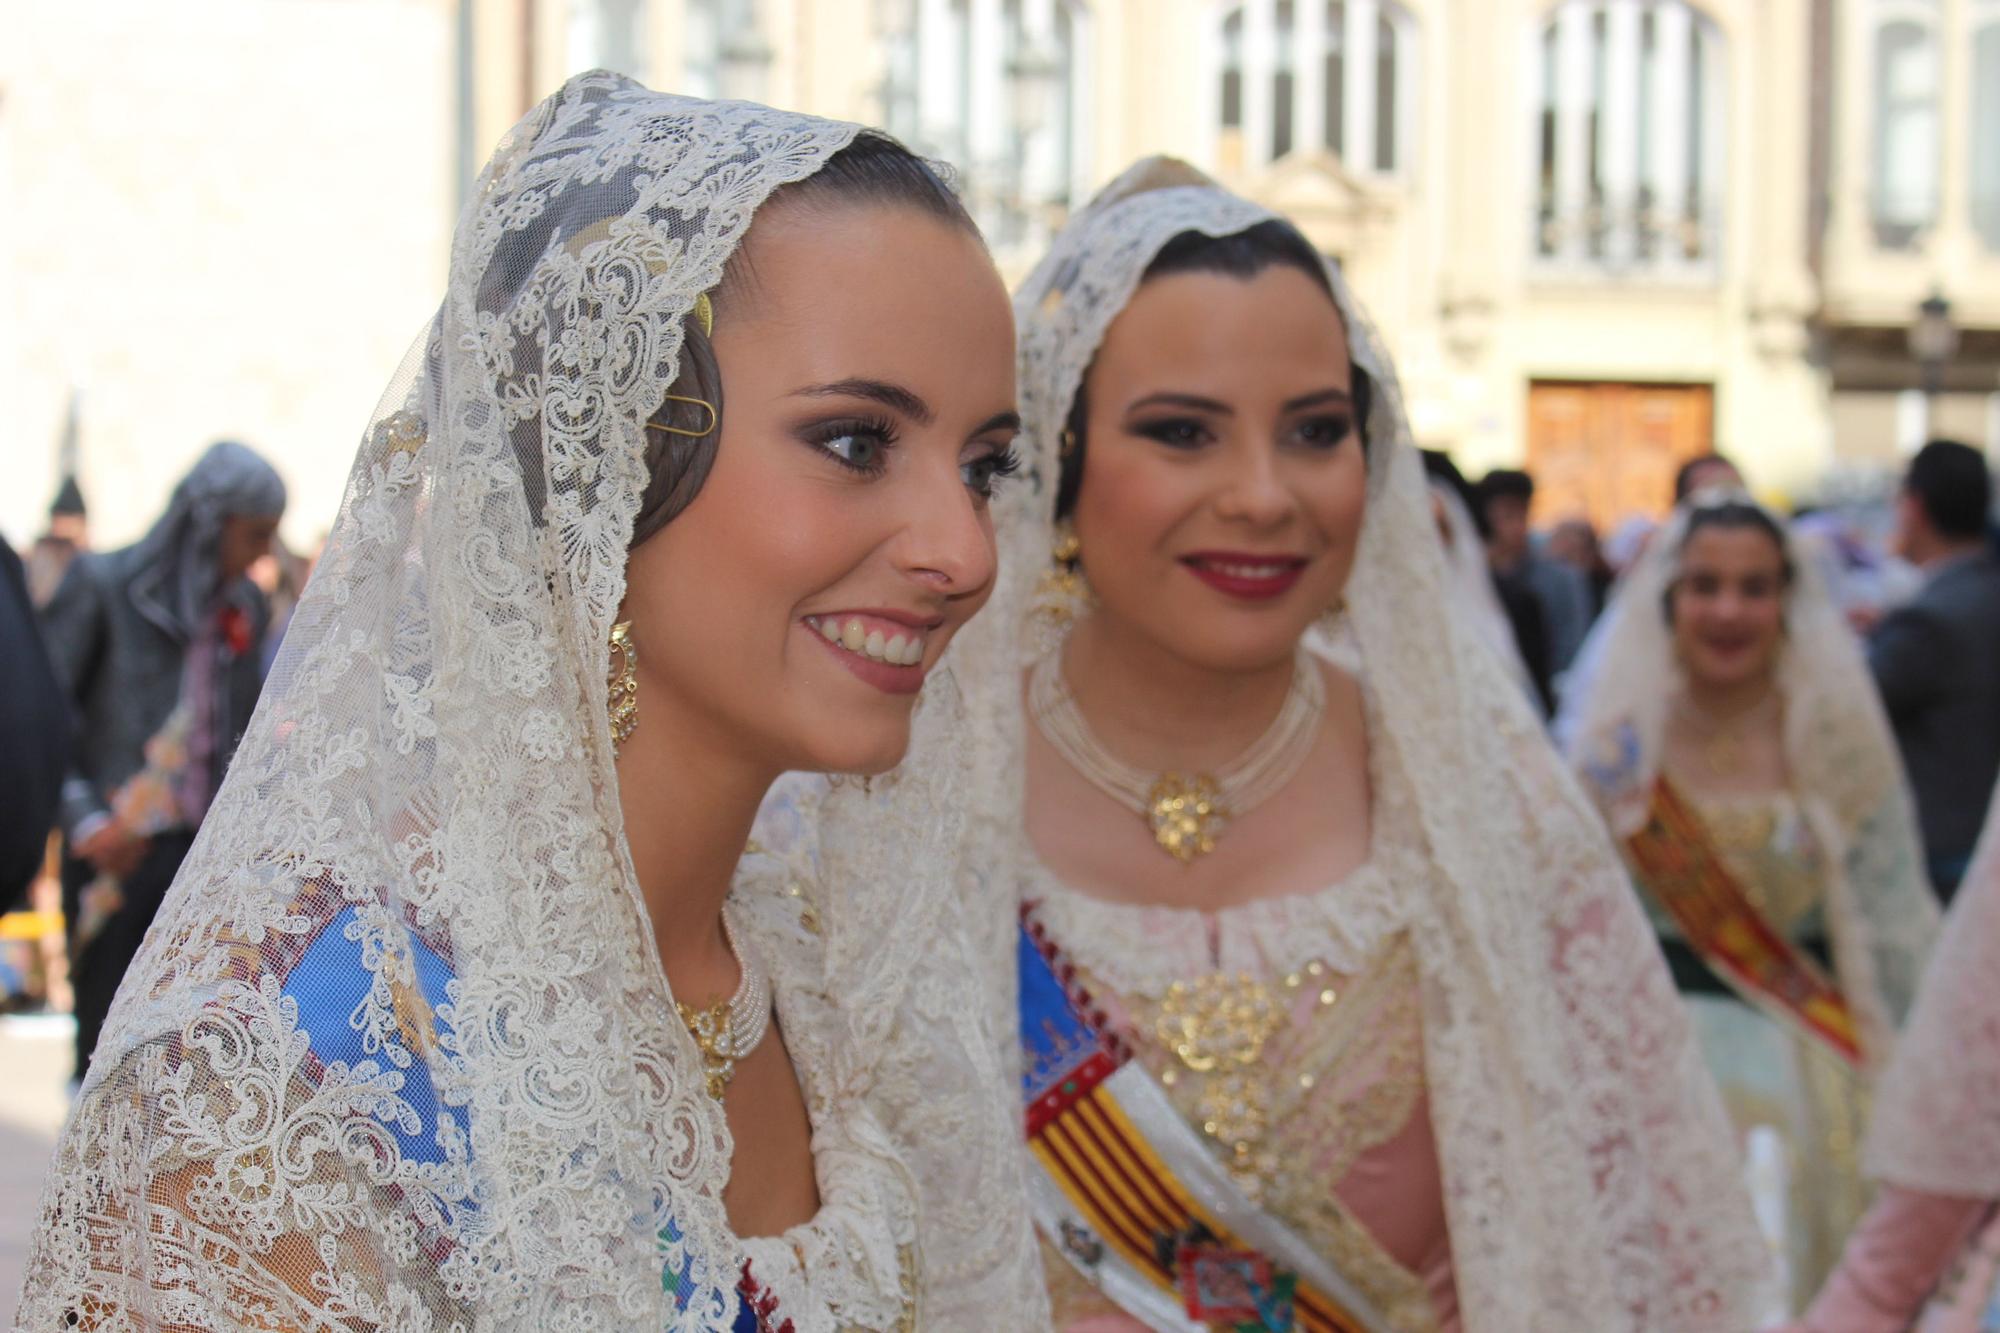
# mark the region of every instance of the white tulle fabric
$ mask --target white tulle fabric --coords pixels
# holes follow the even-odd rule
[[[1422,972],[1426,1062],[1461,1304],[1472,1333],[1562,1330],[1745,1330],[1759,1307],[1763,1248],[1738,1183],[1730,1131],[1644,917],[1596,816],[1543,738],[1517,688],[1452,609],[1424,480],[1388,358],[1337,272],[1328,268],[1356,360],[1378,387],[1366,429],[1371,492],[1341,637],[1380,716],[1374,742],[1394,751],[1377,771],[1404,774],[1425,856],[1436,871],[1401,886]],[[996,502],[1005,559],[996,601],[956,651],[973,711],[981,804],[971,862],[990,886],[982,920],[992,985],[1011,998],[1015,899],[1035,881],[1023,831],[1021,671],[1048,645],[1033,608],[1051,547],[1058,438],[1072,399],[1104,335],[1162,246],[1182,232],[1232,235],[1272,216],[1177,162],[1142,161],[1071,221],[1016,297],[1028,479]]]
[[[1945,919],[1941,937],[1891,1061],[1879,1082],[1874,1115],[1864,1149],[1864,1163],[1870,1176],[1913,1189],[1952,1196],[2000,1199],[2000,793],[1995,794],[1974,859]]]
[[[1861,1025],[1864,1049],[1872,1064],[1886,1059],[1936,936],[1939,912],[1925,875],[1915,815],[1892,734],[1856,638],[1828,594],[1814,562],[1802,559],[1788,534],[1785,548],[1796,575],[1787,597],[1778,682],[1784,705],[1784,748],[1793,793],[1830,865],[1824,908],[1838,981]],[[1749,501],[1741,492],[1704,492],[1685,503],[1624,579],[1591,648],[1588,676],[1566,694],[1559,727],[1568,756],[1620,839],[1644,823],[1659,770],[1668,709],[1686,686],[1663,610],[1666,593],[1676,578],[1690,513],[1703,505]]]
[[[995,1108],[993,1038],[946,1011],[967,954],[950,926],[948,876],[923,873],[953,837],[937,793],[957,772],[821,793],[820,839],[750,857],[736,891],[750,947],[767,960],[813,1119],[823,1212],[783,1238],[739,1243],[719,1202],[732,1143],[670,995],[626,849],[606,712],[607,639],[646,473],[644,426],[676,375],[686,322],[773,190],[816,172],[856,128],[755,106],[664,97],[601,71],[573,79],[511,132],[481,176],[454,239],[446,298],[364,437],[333,532],[230,773],[120,994],[50,1172],[18,1322],[22,1328],[387,1330],[731,1328],[745,1256],[800,1332],[901,1326],[911,1299],[925,1328],[976,1327],[959,1302],[1039,1300],[1025,1214],[1006,1170],[959,1162],[953,1135],[1003,1142],[1013,1119]],[[917,730],[934,743],[953,710],[948,699],[926,703]],[[343,985],[356,999],[316,1031],[306,1019]],[[308,940],[351,961],[309,967]],[[991,1233],[976,1236],[957,1210],[982,1208]],[[328,1026],[352,1049],[331,1059]]]

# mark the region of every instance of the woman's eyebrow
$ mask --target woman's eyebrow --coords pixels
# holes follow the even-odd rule
[[[1196,395],[1173,392],[1159,392],[1140,398],[1129,405],[1127,411],[1131,412],[1150,405],[1175,406],[1210,412],[1222,415],[1231,415],[1233,410],[1229,405],[1220,401]]]
[[[886,381],[857,377],[794,389],[791,396],[818,397],[856,397],[871,400],[905,415],[921,425],[929,425],[934,419],[934,411],[923,398],[906,387]]]
[[[1020,413],[1010,410],[993,415],[972,432],[970,436],[975,437],[1002,430],[1017,434],[1023,425]]]
[[[1325,389],[1299,396],[1289,400],[1283,404],[1283,410],[1288,413],[1302,410],[1323,404],[1336,403],[1351,406],[1352,398],[1348,391],[1335,387]]]

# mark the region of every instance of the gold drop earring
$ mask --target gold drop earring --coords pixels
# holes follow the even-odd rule
[[[612,628],[609,645],[612,656],[608,693],[608,708],[615,758],[619,749],[636,730],[638,715],[636,668],[637,658],[636,646],[630,634],[631,621],[617,622]]]
[[[1036,614],[1055,627],[1067,628],[1090,601],[1089,585],[1080,565],[1081,546],[1072,521],[1065,519],[1058,522],[1051,550],[1051,566],[1041,579],[1036,592]]]

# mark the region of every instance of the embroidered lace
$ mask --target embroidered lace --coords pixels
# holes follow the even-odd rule
[[[1976,853],[1945,922],[1945,927],[1893,1059],[1879,1081],[1875,1113],[1863,1152],[1869,1174],[1902,1186],[1957,1197],[2000,1199],[2000,1018],[2000,838],[2000,793],[1995,794]]]
[[[1338,654],[1352,662],[1381,719],[1371,739],[1409,784],[1416,835],[1430,872],[1394,881],[1422,976],[1425,1059],[1461,1304],[1488,1330],[1711,1330],[1741,1333],[1761,1307],[1762,1247],[1737,1180],[1730,1132],[1647,924],[1598,818],[1557,759],[1505,671],[1448,610],[1439,545],[1391,364],[1336,270],[1328,269],[1357,360],[1379,387],[1366,429],[1371,491]],[[1134,168],[1073,219],[1016,297],[1028,481],[995,502],[1005,560],[994,603],[954,651],[971,709],[976,812],[967,862],[985,888],[973,902],[990,982],[1011,1012],[1014,905],[1029,888],[1021,832],[1021,673],[1048,647],[1033,600],[1052,542],[1058,438],[1073,396],[1102,338],[1161,246],[1185,230],[1229,235],[1271,216],[1179,164],[1153,159]]]
[[[447,295],[363,439],[334,530],[225,784],[120,994],[48,1179],[20,1327],[468,1330],[730,1329],[744,1262],[797,1330],[991,1327],[963,1314],[968,1299],[1034,1314],[1042,1295],[1011,1158],[981,1165],[962,1146],[1010,1138],[992,1029],[950,1003],[967,969],[939,856],[954,831],[928,775],[832,793],[810,856],[750,858],[735,902],[777,989],[784,1030],[807,1090],[825,1209],[811,1224],[769,1241],[738,1242],[719,1202],[732,1144],[665,981],[624,841],[606,709],[607,641],[645,475],[643,425],[676,375],[685,321],[774,189],[815,173],[855,128],[754,106],[665,97],[602,71],[574,78],[512,131],[480,178],[454,238]],[[950,735],[949,688],[919,709],[920,745]]]

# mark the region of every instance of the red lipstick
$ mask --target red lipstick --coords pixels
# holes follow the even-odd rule
[[[1244,601],[1265,601],[1281,597],[1296,585],[1309,562],[1307,558],[1290,554],[1211,550],[1191,553],[1180,557],[1179,563],[1198,579],[1223,594]]]

